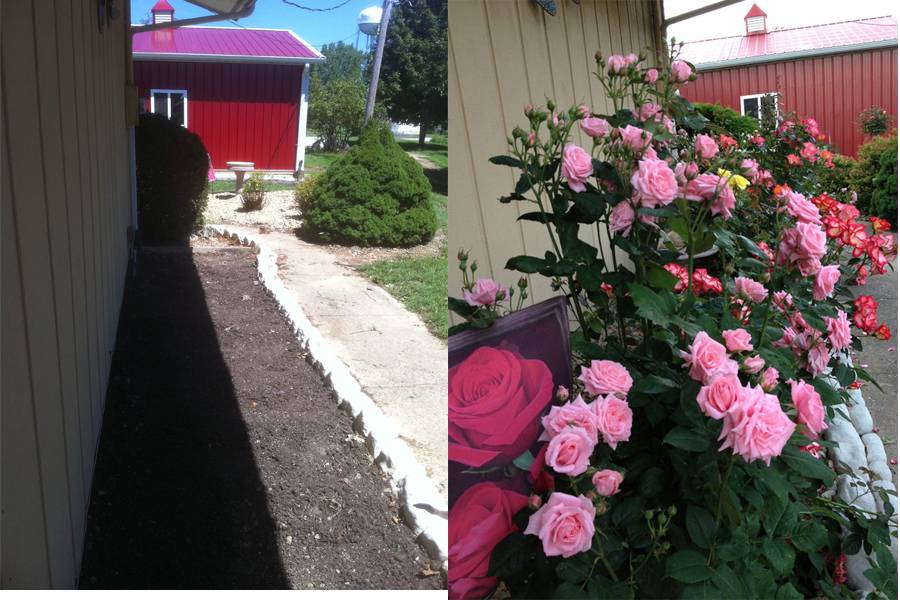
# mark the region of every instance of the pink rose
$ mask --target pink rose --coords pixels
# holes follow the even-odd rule
[[[742,371],[752,374],[755,374],[762,370],[765,366],[765,360],[757,354],[752,356],[748,357],[742,362]]]
[[[640,108],[639,112],[639,116],[640,120],[645,121],[649,120],[662,110],[662,108],[660,105],[653,103],[644,103]]]
[[[489,306],[506,299],[508,291],[498,283],[488,278],[478,278],[472,290],[464,290],[463,295],[466,303],[472,306]]]
[[[580,126],[585,133],[591,137],[598,138],[608,135],[611,130],[611,126],[605,119],[594,117],[588,117],[581,120]]]
[[[774,390],[779,380],[779,372],[774,368],[769,366],[763,373],[761,380],[761,384],[764,391],[769,392]]]
[[[579,118],[585,119],[591,116],[591,112],[590,108],[586,105],[582,104],[577,107],[577,113]]]
[[[689,361],[690,367],[689,376],[707,386],[716,376],[737,372],[737,364],[728,358],[724,346],[711,338],[706,332],[700,331],[694,339],[690,347]]]
[[[734,454],[740,454],[747,463],[757,460],[763,460],[768,467],[772,457],[779,456],[784,446],[794,431],[795,425],[783,411],[777,397],[767,393],[759,386],[752,387],[746,386],[743,390],[740,404],[724,418],[720,440],[725,439],[719,451],[731,448]]]
[[[631,183],[638,195],[643,206],[652,207],[669,204],[678,193],[678,185],[674,174],[665,161],[646,158],[638,162],[638,168],[631,177]]]
[[[842,350],[848,348],[851,342],[851,334],[850,321],[847,315],[844,311],[838,311],[836,318],[826,317],[823,318],[827,327],[828,338],[832,346],[836,350]]]
[[[813,286],[813,298],[817,301],[821,301],[831,296],[834,290],[835,285],[840,278],[840,269],[838,265],[829,265],[821,268],[819,272],[815,275]]]
[[[761,303],[766,299],[768,292],[762,284],[750,278],[744,277],[736,277],[734,281],[736,292],[738,296],[756,303]]]
[[[595,422],[595,415],[579,394],[574,401],[563,405],[552,407],[547,415],[542,418],[543,432],[539,438],[540,441],[550,440],[563,431],[572,427],[582,428],[589,433],[595,444],[598,439],[598,432]]]
[[[639,59],[637,55],[633,53],[629,53],[629,54],[625,56],[625,58],[627,65],[629,65],[637,63]]]
[[[695,151],[702,159],[712,159],[719,151],[719,147],[715,140],[711,137],[704,134],[700,134],[696,136],[694,145]]]
[[[615,450],[619,442],[625,442],[629,440],[631,431],[633,414],[627,402],[613,395],[597,398],[590,406],[595,414],[598,429],[602,436],[605,443]]]
[[[545,556],[562,556],[567,558],[579,553],[588,551],[592,545],[594,533],[594,520],[597,513],[592,502],[583,496],[576,496],[556,492],[551,495],[546,504],[530,516],[525,535],[537,535],[541,540]]]
[[[608,68],[611,73],[620,73],[628,67],[629,63],[626,57],[619,55],[611,55],[607,60],[607,64]]]
[[[672,77],[674,81],[681,83],[688,81],[692,74],[693,70],[689,64],[680,60],[676,60],[671,64],[672,72]]]
[[[614,207],[610,213],[609,220],[610,229],[612,233],[619,233],[626,237],[628,236],[635,219],[635,212],[629,201],[623,199]]]
[[[821,226],[821,216],[818,208],[810,201],[797,192],[789,192],[787,195],[788,200],[786,206],[788,214],[801,223],[814,223]]]
[[[773,300],[774,307],[783,313],[789,308],[793,308],[793,299],[791,294],[786,291],[782,290],[774,293]]]
[[[697,402],[702,412],[709,417],[717,420],[721,419],[733,408],[738,404],[742,396],[742,388],[738,377],[732,374],[717,377],[708,385],[701,387],[697,397]]]
[[[540,422],[538,418],[552,400],[552,376],[549,369],[543,361],[522,358],[509,351],[484,346],[477,349],[462,362],[448,370],[448,444],[449,460],[473,467],[506,464],[520,455],[533,444],[539,434]]]
[[[651,67],[645,74],[645,80],[648,84],[652,85],[656,83],[658,79],[659,74],[657,69]]]
[[[614,495],[618,492],[619,487],[623,480],[623,475],[619,472],[607,469],[595,472],[591,479],[596,489],[597,493],[601,496],[610,496]]]
[[[491,481],[471,486],[459,497],[450,509],[448,527],[449,557],[448,583],[449,597],[453,599],[481,599],[486,597],[497,587],[497,578],[488,576],[491,554],[495,546],[517,528],[513,522],[513,516],[527,505],[529,499],[521,494],[501,488]]]
[[[567,427],[552,438],[548,445],[545,458],[546,464],[559,473],[574,476],[580,475],[586,471],[596,443],[596,435],[592,441],[592,435],[580,427]]]
[[[741,169],[744,171],[745,175],[755,183],[758,183],[759,173],[759,165],[755,160],[747,158],[742,160],[740,164]]]
[[[607,360],[593,360],[589,368],[583,366],[579,379],[584,383],[586,391],[593,395],[600,395],[617,394],[626,395],[632,386],[633,381],[626,368],[618,362]]]
[[[736,204],[736,199],[732,187],[725,185],[720,188],[711,205],[710,212],[714,215],[721,215],[725,219],[730,219],[731,215],[731,209],[735,208]]]
[[[593,173],[592,156],[580,147],[574,144],[568,144],[564,147],[561,168],[561,174],[566,179],[570,189],[576,192],[582,192],[586,190],[584,183]]]
[[[750,333],[741,328],[736,329],[724,330],[722,333],[727,350],[733,353],[753,350]]]
[[[824,342],[820,341],[809,349],[806,359],[807,364],[805,368],[815,377],[822,373],[826,370],[831,357],[828,349]]]
[[[724,178],[712,173],[704,173],[689,181],[682,192],[685,199],[695,201],[713,200],[711,207],[712,214],[720,214],[726,219],[731,217],[730,209],[734,208],[736,201],[734,194]]]
[[[649,145],[651,135],[645,130],[628,124],[627,126],[618,130],[620,136],[623,144],[634,152],[639,154]]]
[[[791,395],[792,401],[798,412],[798,421],[806,427],[805,435],[811,439],[818,439],[818,434],[828,428],[825,422],[825,410],[820,396],[813,386],[801,380],[792,380],[787,381],[791,388]]]

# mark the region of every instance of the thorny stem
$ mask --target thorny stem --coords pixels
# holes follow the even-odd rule
[[[718,497],[715,521],[715,527],[714,531],[717,531],[721,518],[721,514],[725,488],[732,469],[736,461],[736,455],[732,454],[730,461],[721,482]],[[713,544],[710,549],[707,564],[711,566],[715,553],[715,544]]]

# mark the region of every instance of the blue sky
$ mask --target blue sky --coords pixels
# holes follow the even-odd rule
[[[237,22],[246,27],[290,29],[310,44],[319,48],[324,44],[340,41],[350,44],[356,43],[357,35],[357,19],[360,11],[369,6],[376,5],[381,6],[383,0],[351,0],[345,5],[335,10],[326,12],[312,12],[302,10],[278,0],[258,0],[253,15]],[[207,15],[208,11],[182,0],[168,0],[175,10],[175,19],[181,19]],[[157,0],[132,0],[132,21],[136,23],[149,14],[150,9]],[[340,4],[341,0],[293,0],[297,4],[317,8],[326,8]],[[236,26],[232,21],[207,24],[213,26]],[[360,48],[364,42],[363,36],[360,36]]]

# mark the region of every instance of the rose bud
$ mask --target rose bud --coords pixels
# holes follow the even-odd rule
[[[561,402],[565,402],[569,397],[569,390],[565,386],[559,385],[556,392],[556,397],[557,401]]]
[[[528,505],[532,510],[536,510],[540,508],[542,504],[542,500],[540,496],[536,494],[534,494],[529,497]]]

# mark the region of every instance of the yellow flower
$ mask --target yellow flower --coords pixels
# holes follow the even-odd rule
[[[727,179],[729,185],[732,189],[737,188],[743,191],[750,183],[747,179],[739,175],[733,175],[730,171],[723,169],[719,169],[718,174],[722,177]]]

